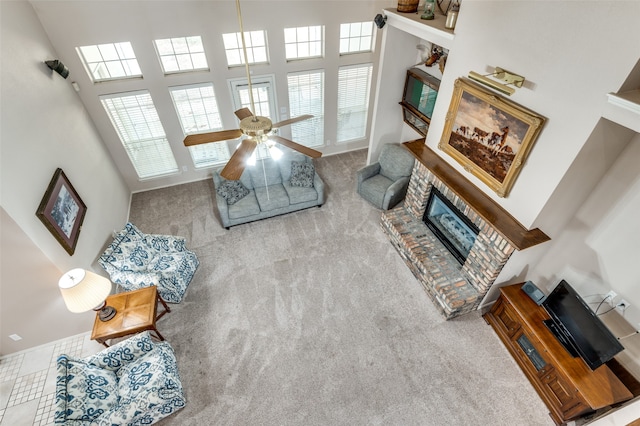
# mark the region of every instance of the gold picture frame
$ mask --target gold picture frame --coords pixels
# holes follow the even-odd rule
[[[501,197],[507,197],[527,157],[545,122],[543,117],[505,98],[487,90],[465,78],[459,78],[455,81],[452,98],[446,118],[442,137],[438,147],[457,161],[469,172],[477,177]]]

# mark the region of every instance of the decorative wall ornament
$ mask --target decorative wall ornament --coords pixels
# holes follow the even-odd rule
[[[463,168],[480,179],[501,197],[507,197],[545,121],[543,117],[507,99],[493,93],[465,78],[458,78],[455,83],[451,103],[445,121],[444,131],[438,147],[459,162]]]
[[[37,210],[36,215],[43,223],[56,239],[65,249],[70,255],[74,254],[75,249],[82,224],[87,208],[70,182],[61,168],[57,168]]]

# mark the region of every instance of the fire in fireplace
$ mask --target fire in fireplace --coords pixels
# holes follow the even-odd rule
[[[438,190],[432,186],[423,218],[424,223],[452,254],[461,265],[465,262],[479,232],[478,228]]]

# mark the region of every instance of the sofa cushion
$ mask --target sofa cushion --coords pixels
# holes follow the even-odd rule
[[[393,184],[392,180],[380,174],[378,174],[362,182],[360,188],[360,192],[363,197],[377,206],[382,206],[386,190]]]
[[[255,165],[247,168],[251,177],[252,184],[254,189],[260,188],[269,185],[281,184],[282,182],[280,171],[276,161],[270,159],[266,159],[257,161]]]
[[[90,421],[95,419],[113,407],[118,403],[118,381],[115,372],[90,365],[82,361],[71,360],[63,356],[58,359],[58,362],[66,362],[67,399],[66,404],[66,419]]]
[[[278,161],[278,164],[283,182],[290,180],[291,172],[291,161],[306,162],[312,162],[311,158],[297,152],[289,153]]]
[[[268,211],[280,208],[284,208],[290,205],[289,197],[282,184],[272,185],[266,187],[260,187],[255,189],[255,192],[261,211]]]
[[[291,204],[305,203],[310,201],[317,200],[318,194],[315,188],[301,187],[293,186],[288,182],[284,182],[283,185],[288,195]]]
[[[239,180],[247,189],[252,190],[253,188],[253,184],[252,182],[250,173],[245,169],[245,170],[242,174]],[[219,179],[223,180],[223,177]]]
[[[291,186],[298,187],[302,187],[309,188],[313,187],[313,183],[315,172],[314,164],[305,162],[291,161],[291,173],[290,180]]]
[[[245,187],[241,181],[237,180],[224,180],[221,184],[216,190],[217,194],[224,198],[227,202],[227,204],[232,205],[234,204],[249,194],[249,190]]]
[[[379,163],[381,168],[380,173],[385,176],[394,181],[411,175],[414,164],[414,157],[407,149],[400,145],[392,144],[387,144],[383,146],[379,159]]]
[[[260,207],[256,198],[254,190],[252,190],[248,195],[236,203],[232,205],[228,206],[228,215],[230,219],[237,219],[259,214],[260,212]]]

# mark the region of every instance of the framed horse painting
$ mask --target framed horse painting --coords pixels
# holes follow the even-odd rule
[[[543,117],[511,101],[493,93],[465,78],[458,78],[454,84],[454,90],[450,106],[446,117],[444,131],[438,147],[459,162],[463,168],[480,179],[501,197],[507,197],[526,158],[539,134],[545,121]]]

